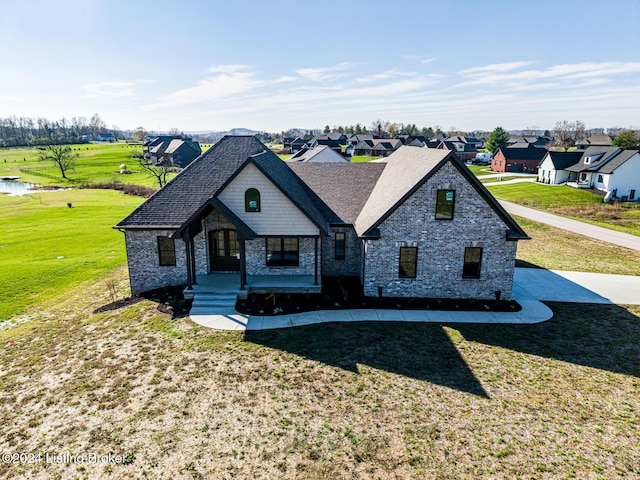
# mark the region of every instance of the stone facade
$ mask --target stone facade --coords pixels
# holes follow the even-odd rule
[[[358,238],[354,228],[350,226],[331,226],[331,235],[322,237],[321,241],[322,247],[322,264],[321,272],[323,276],[362,276],[362,266],[363,252],[362,241]],[[345,260],[335,260],[335,233],[340,232],[345,233]]]
[[[500,291],[503,299],[510,299],[515,265],[516,241],[506,241],[507,227],[504,222],[472,186],[451,163],[447,163],[386,219],[380,226],[381,237],[377,240],[367,240],[366,245],[364,291],[367,296],[377,296],[379,287],[383,287],[383,296],[392,297],[469,298],[484,299],[495,299],[495,291]],[[398,278],[400,246],[416,246],[418,250],[417,273],[416,278]],[[455,189],[454,220],[435,220],[437,189]],[[462,278],[465,247],[483,247],[480,278],[474,279]]]

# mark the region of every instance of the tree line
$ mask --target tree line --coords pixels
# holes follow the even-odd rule
[[[96,112],[89,120],[85,117],[74,117],[69,120],[65,118],[53,121],[45,118],[35,118],[12,116],[0,119],[0,147],[10,147],[69,144],[76,143],[85,143],[99,134],[112,133],[116,139],[124,139],[123,134],[115,127],[109,128]]]

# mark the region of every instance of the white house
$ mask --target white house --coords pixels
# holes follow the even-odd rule
[[[541,183],[554,184],[560,184],[567,183],[569,176],[569,172],[565,169],[578,163],[582,157],[583,151],[564,152],[548,151],[542,160],[538,168],[538,176],[537,181]]]
[[[606,201],[618,199],[625,201],[637,201],[640,193],[640,152],[633,150],[624,150],[614,147],[590,147],[583,153],[579,162],[564,169],[568,174],[567,185],[579,188],[594,188],[607,193]]]

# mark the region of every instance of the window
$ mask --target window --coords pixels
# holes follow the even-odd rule
[[[266,255],[266,264],[269,266],[295,266],[299,265],[299,245],[298,238],[266,238],[266,244],[267,248]]]
[[[341,232],[335,232],[335,260],[344,260],[346,257],[346,246],[345,233]]]
[[[455,190],[438,190],[437,193],[436,209],[435,220],[453,220],[454,209]]]
[[[245,212],[260,212],[260,195],[259,191],[253,188],[251,188],[245,191]]]
[[[418,247],[400,247],[399,268],[399,278],[416,278],[417,266],[417,255]]]
[[[159,266],[175,266],[176,264],[175,243],[173,238],[167,237],[158,236],[157,238],[159,258]]]
[[[597,180],[599,183],[603,183],[603,176],[600,174],[599,173]]]
[[[480,276],[482,255],[482,247],[466,247],[464,255],[463,278],[479,278]]]
[[[635,198],[635,191],[636,193],[635,189],[631,189],[629,195],[629,200],[634,200]]]

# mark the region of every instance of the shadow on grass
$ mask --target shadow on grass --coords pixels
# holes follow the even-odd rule
[[[640,318],[622,307],[615,305],[606,305],[545,302],[554,312],[554,317],[549,321],[534,325],[494,325],[450,324],[449,327],[458,330],[466,340],[497,346],[512,350],[612,372],[640,377]]]
[[[257,331],[246,331],[244,337],[246,341],[291,353],[329,365],[357,373],[359,364],[363,364],[380,370],[434,383],[487,398],[486,392],[439,324],[363,322],[355,323],[332,323],[285,329]]]

